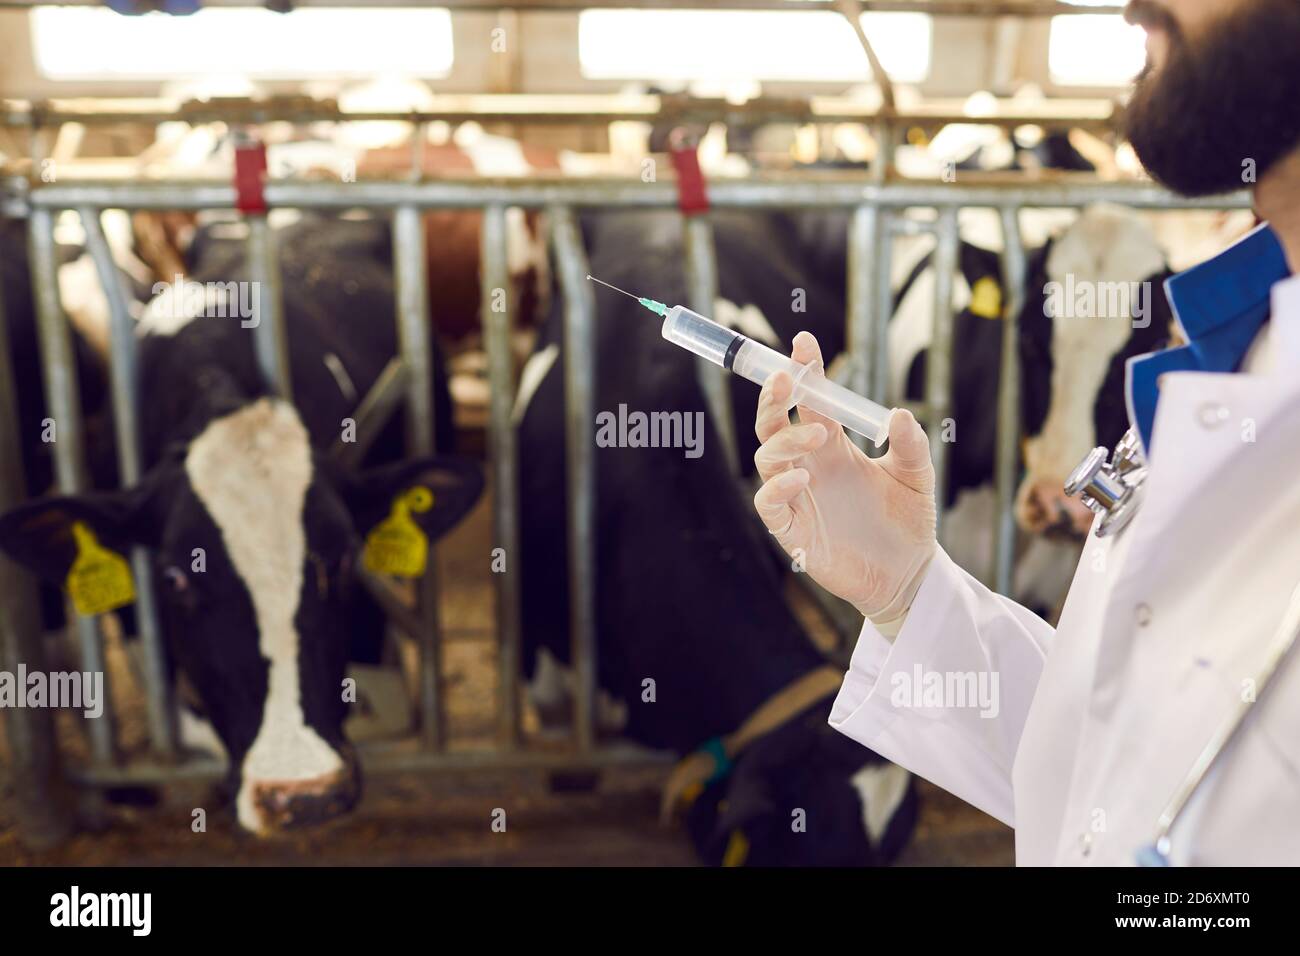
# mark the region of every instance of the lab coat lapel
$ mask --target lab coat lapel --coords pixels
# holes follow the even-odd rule
[[[1164,377],[1155,421],[1150,472],[1138,514],[1122,535],[1130,536],[1125,554],[1114,573],[1098,641],[1091,695],[1092,704],[1076,760],[1088,764],[1100,777],[1133,770],[1135,760],[1145,768],[1140,779],[1130,781],[1130,794],[1136,820],[1154,819],[1235,703],[1242,676],[1257,671],[1267,639],[1244,641],[1233,627],[1198,626],[1193,622],[1172,631],[1162,624],[1162,599],[1182,588],[1178,570],[1182,555],[1211,555],[1217,535],[1214,523],[1228,520],[1214,504],[1218,481],[1231,488],[1230,470],[1251,467],[1249,455],[1266,456],[1268,448],[1257,443],[1271,432],[1296,433],[1300,400],[1300,280],[1292,280],[1286,293],[1275,296],[1274,329],[1275,369],[1269,374],[1175,372]],[[1105,742],[1114,736],[1097,728],[1113,717],[1140,733],[1157,726],[1180,728],[1177,734],[1159,734],[1159,741],[1136,737],[1115,750]],[[1158,715],[1143,702],[1121,704],[1134,682],[1160,684]],[[1134,624],[1150,612],[1145,602],[1155,600],[1155,631]],[[1161,648],[1159,666],[1153,668],[1152,652]],[[1271,463],[1261,459],[1258,468],[1267,469]]]
[[[1272,289],[1272,334],[1273,368],[1266,374],[1173,371],[1160,379],[1160,399],[1156,413],[1145,498],[1133,527],[1138,539],[1132,546],[1134,552],[1157,543],[1169,521],[1194,519],[1195,501],[1215,475],[1237,455],[1250,454],[1272,420],[1300,400],[1300,276],[1277,283]]]

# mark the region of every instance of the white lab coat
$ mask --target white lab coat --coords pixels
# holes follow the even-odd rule
[[[866,624],[829,720],[836,729],[1014,827],[1018,865],[1131,865],[1139,848],[1152,843],[1160,814],[1218,727],[1250,686],[1300,580],[1300,280],[1298,276],[1272,287],[1273,314],[1240,374],[1175,372],[1162,379],[1144,500],[1129,526],[1112,538],[1089,536],[1056,631],[1035,615],[975,581],[941,551],[932,562],[902,628],[892,643]],[[1240,733],[1203,783],[1172,831],[1170,859],[1175,865],[1300,864],[1300,651],[1298,646],[1254,704]],[[921,674],[997,674],[997,712],[983,717],[979,706],[933,707],[908,690]]]

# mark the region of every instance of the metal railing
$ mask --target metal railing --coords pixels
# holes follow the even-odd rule
[[[511,9],[520,12],[578,12],[588,9],[683,9],[835,11],[835,0],[670,0],[486,0],[439,0],[434,5],[421,0],[296,0],[294,8],[439,6],[452,9],[473,11]],[[1060,0],[860,0],[861,12],[925,12],[933,15],[983,18],[1009,16],[1022,18],[1066,15],[1122,13],[1124,4],[1081,6]],[[204,7],[264,7],[263,0],[208,0]],[[44,4],[48,0],[0,0],[0,8],[26,8]],[[95,6],[99,0],[61,0],[61,6]]]
[[[432,357],[422,209],[473,208],[484,212],[481,246],[482,315],[490,378],[489,441],[495,546],[507,549],[509,572],[494,575],[500,650],[499,748],[465,753],[444,749],[435,581],[429,575],[420,586],[418,620],[405,622],[421,639],[421,746],[371,745],[361,748],[366,769],[602,767],[646,759],[648,752],[631,746],[596,745],[595,461],[594,457],[595,311],[575,209],[672,209],[678,201],[673,182],[539,178],[340,183],[272,181],[264,189],[269,207],[392,210],[399,351],[406,377],[383,375],[376,391],[404,381],[412,454],[433,450]],[[934,209],[935,263],[937,274],[933,340],[921,414],[931,428],[952,414],[953,284],[959,257],[958,211],[967,206],[999,210],[1004,237],[1005,320],[998,409],[996,587],[1009,591],[1015,546],[1012,506],[1018,474],[1019,406],[1015,323],[1025,295],[1026,258],[1017,217],[1022,208],[1084,206],[1101,200],[1152,209],[1236,209],[1250,206],[1246,193],[1201,200],[1181,200],[1150,184],[1067,181],[1036,184],[871,182],[849,173],[770,176],[710,183],[711,206],[742,209],[849,208],[847,339],[853,387],[880,401],[886,392],[886,332],[892,308],[890,242],[910,208]],[[493,311],[497,290],[509,291],[505,219],[508,206],[546,210],[564,305],[564,376],[571,637],[575,676],[574,747],[561,753],[520,748],[517,667],[521,657],[519,564],[520,518],[517,449],[511,417],[515,385],[510,347],[511,310]],[[235,188],[214,182],[69,182],[38,186],[16,178],[4,185],[5,207],[28,217],[32,275],[48,404],[61,432],[54,449],[58,488],[65,494],[87,489],[82,426],[68,324],[59,305],[53,226],[55,212],[78,209],[111,308],[113,397],[117,445],[124,482],[141,472],[131,329],[126,301],[98,222],[104,209],[198,210],[235,208]],[[109,713],[90,726],[92,764],[76,773],[83,782],[104,785],[220,773],[214,760],[175,762],[174,711],[145,565],[136,553],[152,760],[117,764]],[[684,246],[691,304],[709,310],[717,288],[712,227],[707,216],[686,217]],[[258,342],[265,373],[271,381],[286,361],[282,310],[273,307],[261,316],[267,330]],[[13,376],[7,353],[0,362],[0,464],[19,446],[6,389]],[[267,282],[277,283],[278,265],[270,237],[255,227],[247,239],[250,263]],[[10,659],[32,648],[29,614],[0,615]],[[87,669],[103,669],[103,650],[95,619],[76,619]],[[0,606],[23,607],[22,583],[0,561]],[[10,721],[11,732],[30,735],[28,749],[54,746],[51,735]],[[939,488],[944,487],[947,459],[943,442],[933,442]],[[22,495],[12,482],[0,485],[0,503],[11,504]],[[363,404],[382,404],[372,393]]]

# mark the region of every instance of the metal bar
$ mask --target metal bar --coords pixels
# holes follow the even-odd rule
[[[63,786],[53,711],[46,708],[11,708],[5,716],[18,836],[23,844],[39,850],[53,846],[72,832],[72,816]],[[44,672],[46,668],[42,644],[43,630],[37,594],[32,578],[6,556],[0,553],[0,669],[13,675],[22,663],[31,672]],[[19,415],[3,290],[0,286],[0,515],[26,500]]]
[[[455,10],[486,10],[513,9],[523,13],[579,11],[588,9],[745,10],[811,11],[828,12],[836,8],[831,0],[658,0],[466,0],[438,0],[438,5]],[[998,16],[1037,18],[1082,14],[1118,14],[1123,12],[1123,5],[1080,6],[1054,0],[873,0],[862,0],[863,12],[920,12],[943,16],[988,18]],[[424,0],[296,0],[295,8],[366,7],[427,7]],[[261,0],[209,0],[204,7],[261,7]],[[48,0],[0,0],[0,8],[27,9],[44,4]],[[95,6],[99,0],[61,0],[61,6]]]
[[[896,115],[885,116],[881,115],[870,125],[877,144],[877,153],[876,160],[869,170],[871,183],[883,184],[894,174],[898,137],[897,130],[917,125],[929,128],[928,123],[910,122]]]
[[[847,247],[847,309],[846,350],[850,358],[850,374],[845,386],[861,395],[871,395],[873,386],[873,348],[875,344],[874,322],[881,319],[875,315],[877,300],[874,287],[878,279],[875,261],[879,248],[881,210],[875,205],[860,205],[854,209],[849,224]],[[869,444],[863,436],[852,435],[853,441],[865,450]]]
[[[28,225],[29,258],[47,406],[56,430],[53,451],[57,487],[62,494],[72,495],[82,492],[88,487],[84,436],[77,370],[70,329],[59,302],[57,255],[53,232],[53,214],[47,210],[32,210]],[[78,636],[83,670],[104,675],[104,710],[100,717],[86,722],[92,761],[100,765],[114,762],[114,723],[102,642],[96,618],[77,615],[69,603],[68,614]]]
[[[595,517],[596,473],[594,451],[595,389],[595,305],[590,284],[585,279],[587,265],[580,232],[572,209],[559,206],[549,212],[561,290],[564,297],[564,365],[566,465],[567,476],[570,619],[575,699],[575,737],[579,752],[591,751],[595,742],[596,654],[595,583]]]
[[[431,456],[435,450],[434,377],[425,235],[423,219],[417,207],[407,205],[396,209],[393,222],[393,240],[400,354],[410,373],[407,397],[407,450],[412,456]],[[441,686],[441,629],[438,614],[438,592],[435,548],[431,544],[426,572],[419,582],[417,611],[423,624],[420,667],[421,691],[422,742],[427,749],[436,750],[443,745],[443,698]]]
[[[247,245],[248,267],[254,283],[256,307],[256,324],[253,329],[253,342],[259,370],[264,381],[274,394],[286,401],[292,401],[292,388],[289,355],[282,304],[279,265],[274,234],[266,215],[247,215],[246,220],[248,228]]]
[[[484,210],[481,240],[481,318],[487,354],[490,389],[489,410],[489,439],[493,492],[494,548],[501,549],[505,559],[504,571],[495,574],[497,624],[499,637],[498,738],[503,749],[512,750],[518,746],[520,727],[518,679],[521,658],[520,527],[517,447],[512,415],[514,400],[514,365],[511,339],[513,299],[508,263],[506,209],[496,204]]]
[[[914,237],[924,235],[936,235],[937,228],[935,223],[908,217],[895,217],[890,220],[888,233],[891,237],[896,236]]]
[[[111,396],[121,485],[129,488],[140,481],[143,471],[139,430],[139,398],[137,390],[134,322],[128,310],[128,295],[103,232],[98,210],[83,207],[79,212],[86,238],[86,245],[94,263],[109,307]],[[174,711],[166,662],[166,652],[159,623],[151,560],[148,549],[137,545],[130,554],[137,598],[135,606],[143,654],[147,719],[152,747],[161,759],[172,759],[176,750]]]
[[[871,79],[875,81],[880,88],[882,99],[882,113],[889,114],[894,113],[896,102],[895,89],[892,79],[884,68],[861,22],[862,14],[866,12],[870,4],[864,0],[836,0],[834,7],[848,22],[855,34],[867,58],[872,74]]]
[[[494,750],[480,750],[432,752],[413,749],[401,743],[367,742],[356,746],[363,775],[400,772],[431,771],[442,773],[464,773],[571,770],[670,766],[677,758],[673,754],[624,744],[604,746],[583,752],[568,750],[521,750],[505,753]],[[70,771],[71,778],[83,786],[106,787],[133,785],[158,785],[181,780],[196,781],[221,779],[229,770],[225,761],[204,756],[179,765],[140,763],[122,767],[77,768]]]
[[[384,578],[370,571],[362,565],[358,565],[355,570],[358,580],[384,612],[386,616],[405,632],[412,641],[419,642],[425,630],[424,624],[415,611],[406,604],[398,590]]]
[[[406,398],[409,385],[409,375],[406,365],[400,357],[394,357],[386,365],[358,406],[352,417],[355,424],[355,441],[344,442],[341,435],[331,446],[330,453],[334,459],[349,467],[358,467],[375,441]]]
[[[874,321],[872,327],[870,386],[867,396],[880,404],[885,404],[891,386],[889,360],[889,329],[893,316],[894,301],[892,281],[893,225],[898,218],[894,210],[886,209],[882,212],[877,234],[879,238],[875,260],[872,265],[875,271],[874,290]],[[901,391],[905,383],[901,382],[897,385]]]
[[[934,463],[937,499],[941,504],[945,500],[949,457],[944,425],[952,416],[952,376],[954,320],[953,309],[953,294],[956,272],[959,267],[959,241],[957,207],[948,207],[939,210],[937,244],[933,260],[935,279],[934,323],[931,342],[927,351],[926,398],[930,443]],[[943,527],[941,519],[939,530],[942,541]]]
[[[72,123],[90,126],[156,125],[163,122],[247,124],[273,123],[444,122],[452,125],[470,121],[505,124],[587,126],[619,121],[662,123],[666,125],[722,123],[726,125],[772,123],[830,125],[844,123],[877,124],[886,120],[881,111],[870,109],[841,97],[757,98],[738,105],[720,99],[646,96],[565,94],[561,97],[535,94],[490,94],[437,97],[446,104],[418,113],[378,110],[342,112],[325,101],[308,107],[278,105],[274,99],[216,106],[200,102],[146,109],[120,109],[110,100],[92,112],[84,108],[56,108],[0,109],[0,126],[28,130],[30,134]],[[955,123],[1012,129],[1033,124],[1049,130],[1084,129],[1094,133],[1112,132],[1117,124],[1110,103],[1104,100],[1073,101],[1087,107],[1068,114],[1064,110],[1030,109],[1004,100],[997,112],[973,117],[951,104],[938,102],[889,116],[887,122],[904,129],[914,127],[931,130]],[[40,169],[40,149],[32,146]]]
[[[1019,317],[1025,301],[1028,266],[1016,208],[1001,209],[1004,250],[1002,256],[1003,285],[1006,297],[1003,316],[995,468],[995,486],[998,505],[994,546],[995,588],[999,593],[1010,596],[1012,590],[1016,555],[1016,527],[1014,507],[1019,475],[1019,440],[1021,431],[1019,341]]]
[[[706,316],[715,314],[719,286],[713,228],[706,214],[684,216],[684,248],[689,307]],[[723,368],[696,356],[695,363],[696,377],[704,396],[708,410],[722,443],[724,461],[732,474],[739,474],[737,436],[727,372]]]
[[[710,205],[720,208],[764,208],[789,206],[827,208],[873,204],[891,208],[954,206],[1049,208],[1076,208],[1102,201],[1144,209],[1251,209],[1251,195],[1245,191],[1212,197],[1184,198],[1151,184],[1098,182],[1094,179],[1026,184],[925,181],[899,180],[878,184],[864,182],[859,174],[828,173],[768,174],[744,180],[715,180],[710,183]],[[271,182],[264,189],[268,202],[276,207],[329,209],[414,207],[475,208],[495,204],[528,208],[568,207],[676,208],[676,185],[671,182],[643,183],[636,179],[540,177],[440,179],[415,183],[395,181],[323,182]],[[33,185],[11,178],[6,182],[18,207],[61,209],[85,206],[136,209],[233,209],[234,187],[206,181],[177,181],[162,183],[91,181]]]

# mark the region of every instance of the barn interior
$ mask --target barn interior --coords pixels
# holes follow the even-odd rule
[[[863,619],[778,552],[752,514],[755,386],[675,352],[631,302],[585,282],[587,272],[671,305],[679,302],[786,353],[801,327],[817,331],[831,378],[887,407],[913,408],[938,449],[944,546],[985,582],[1049,617],[1058,612],[1083,538],[1048,439],[1057,406],[1084,404],[1097,444],[1113,445],[1116,413],[1098,394],[1115,354],[1104,354],[1095,380],[1051,376],[1065,356],[1032,331],[1061,250],[1075,249],[1159,345],[1172,330],[1150,293],[1164,275],[1210,258],[1255,224],[1244,195],[1187,203],[1150,182],[1120,132],[1125,96],[1145,57],[1142,33],[1108,0],[836,0],[408,2],[404,0],[119,0],[50,4],[0,0],[0,213],[7,343],[0,358],[0,514],[49,498],[133,486],[155,463],[150,433],[172,402],[144,371],[165,340],[206,322],[237,329],[268,391],[308,414],[349,407],[332,442],[307,423],[317,452],[351,468],[383,464],[381,452],[470,461],[485,486],[439,531],[415,530],[429,556],[414,572],[367,562],[356,589],[384,612],[377,636],[346,663],[344,731],[364,782],[344,813],[251,833],[214,717],[213,682],[175,644],[187,638],[149,606],[200,580],[129,548],[133,599],[89,615],[65,609],[22,563],[0,554],[0,671],[103,674],[103,714],[88,720],[78,708],[0,706],[0,864],[229,864],[720,865],[769,864],[1011,865],[1012,829],[934,786],[826,739],[827,694],[790,704],[810,675],[844,671]],[[702,417],[702,455],[605,439],[618,407]],[[780,717],[761,733],[765,790],[745,791],[742,754],[708,758],[772,703]],[[856,837],[818,842],[816,830],[847,806]],[[307,354],[307,327],[352,343]],[[413,520],[395,501],[371,522]]]

